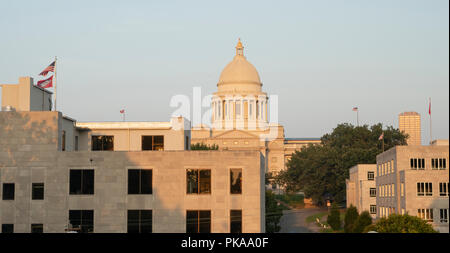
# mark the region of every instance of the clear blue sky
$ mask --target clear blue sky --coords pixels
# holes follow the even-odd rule
[[[397,116],[402,111],[418,111],[422,116],[422,143],[429,142],[428,97],[432,97],[433,138],[449,138],[449,4],[447,0],[408,0],[384,1],[380,0],[258,1],[10,1],[0,0],[0,83],[16,83],[19,76],[31,76],[38,80],[38,73],[50,63],[55,55],[59,58],[58,85],[58,109],[80,121],[121,121],[120,108],[126,108],[128,121],[168,121],[174,109],[169,106],[170,97],[177,94],[191,95],[193,86],[201,86],[205,95],[214,92],[221,71],[234,55],[237,38],[241,36],[247,58],[258,70],[267,93],[279,95],[280,123],[285,126],[286,137],[319,137],[330,131],[339,123],[347,122],[357,124],[353,106],[360,107],[360,122],[367,124],[381,123],[398,127]]]

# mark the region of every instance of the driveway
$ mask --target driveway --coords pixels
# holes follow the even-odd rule
[[[283,215],[280,221],[281,228],[280,233],[318,233],[321,229],[313,222],[308,224],[306,221],[306,217],[322,212],[326,212],[328,209],[318,208],[306,208],[302,209],[284,210]]]

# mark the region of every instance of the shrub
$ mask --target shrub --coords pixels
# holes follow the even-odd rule
[[[340,229],[341,227],[341,223],[339,209],[336,203],[333,203],[331,207],[330,213],[327,218],[327,222],[331,227],[335,231]]]
[[[407,214],[402,215],[396,214],[392,214],[387,218],[380,218],[375,225],[375,231],[382,233],[438,233],[433,228],[431,224],[429,224],[424,220],[420,218],[415,216],[411,216]]]
[[[344,223],[344,232],[347,233],[352,233],[354,228],[354,225],[359,216],[357,209],[357,208],[352,205],[347,209],[347,210],[345,214]]]
[[[370,226],[372,223],[372,218],[368,211],[365,211],[361,213],[357,219],[354,225],[353,230],[354,233],[362,233],[366,227]]]

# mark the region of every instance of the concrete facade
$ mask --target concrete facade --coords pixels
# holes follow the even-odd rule
[[[421,118],[419,113],[415,112],[403,112],[398,115],[398,118],[399,130],[404,133],[408,134],[407,144],[410,145],[421,145]]]
[[[389,150],[382,153],[377,156],[377,175],[376,179],[377,197],[377,218],[385,217],[392,213],[402,214],[407,213],[421,217],[421,210],[427,209],[427,213],[432,212],[432,215],[427,218],[434,228],[441,232],[449,232],[448,214],[449,204],[449,195],[448,191],[449,175],[448,167],[449,151],[448,141],[446,145],[412,146],[397,146]],[[441,217],[441,212],[447,213],[447,218]],[[427,189],[431,182],[431,187],[427,192]],[[445,184],[445,192],[443,188]],[[424,186],[426,182],[428,185]]]
[[[230,209],[242,210],[242,232],[256,233],[265,231],[265,222],[264,159],[259,151],[194,151],[184,150],[186,133],[183,120],[176,118],[170,122],[150,124],[145,122],[142,134],[155,133],[169,136],[164,140],[176,139],[173,143],[166,145],[164,151],[91,151],[81,147],[88,144],[88,133],[122,134],[118,128],[101,129],[94,126],[98,123],[91,123],[92,130],[88,128],[88,124],[79,124],[58,112],[0,112],[0,185],[14,182],[15,188],[14,200],[0,200],[0,224],[14,224],[14,232],[30,232],[32,223],[43,224],[44,232],[57,233],[64,232],[68,227],[68,210],[94,210],[94,232],[127,232],[127,210],[152,210],[152,232],[186,232],[186,210],[211,210],[211,232],[221,232],[226,233],[230,231]],[[152,170],[152,195],[130,195],[127,191],[127,173],[128,169],[141,169]],[[94,169],[94,194],[84,195],[69,195],[70,169]],[[186,169],[211,169],[211,194],[187,194]],[[230,169],[242,168],[242,194],[230,194]],[[44,200],[31,200],[31,183],[44,183]],[[74,136],[79,136],[79,151],[74,150]],[[171,129],[159,129],[163,126],[172,128],[176,123],[183,127]],[[138,128],[134,123],[128,123],[127,127]],[[117,137],[118,147],[122,146],[121,139]],[[62,151],[62,145],[65,141],[65,151]],[[123,123],[115,125],[123,127]]]
[[[368,211],[374,219],[376,217],[376,178],[376,164],[359,164],[349,169],[349,179],[346,179],[346,192],[347,208],[352,205],[356,207],[359,213],[364,211]],[[372,188],[372,194],[370,193]],[[373,193],[375,190],[375,196]]]
[[[2,99],[1,110],[4,111],[8,110],[19,111],[50,111],[52,107],[52,102],[51,98],[52,92],[34,85],[33,78],[29,77],[19,77],[19,84],[0,84],[0,86],[2,89]]]

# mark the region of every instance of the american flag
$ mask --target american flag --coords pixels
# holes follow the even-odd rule
[[[378,140],[382,140],[384,137],[384,131],[380,136]]]
[[[119,113],[124,113],[126,111],[123,109],[119,111],[121,112]]]
[[[40,75],[44,76],[47,75],[48,72],[54,72],[55,65],[55,61],[53,62],[38,75]]]
[[[38,87],[43,88],[48,88],[53,87],[52,82],[53,76],[50,77],[50,78],[38,81],[37,84]]]
[[[353,110],[354,111],[358,111],[358,107],[353,107],[352,111]]]

